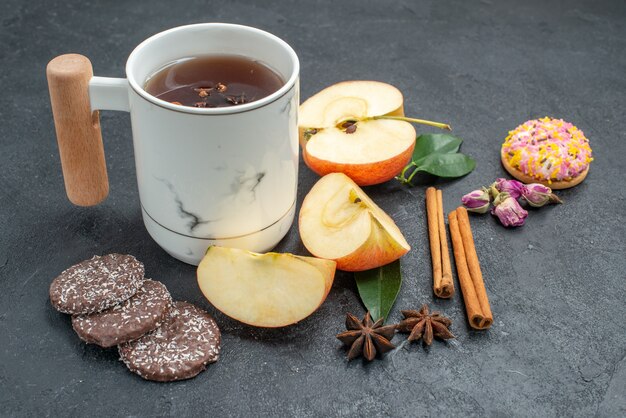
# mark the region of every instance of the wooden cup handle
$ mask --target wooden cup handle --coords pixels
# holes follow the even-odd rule
[[[50,61],[46,70],[53,114],[67,197],[73,204],[81,206],[92,206],[101,202],[107,197],[109,189],[108,179],[98,111],[91,111],[89,92],[89,83],[93,75],[92,65],[88,58],[78,54],[65,54],[57,57]]]

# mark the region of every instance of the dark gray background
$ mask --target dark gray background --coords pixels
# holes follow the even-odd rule
[[[0,5],[0,142],[0,416],[161,415],[190,416],[413,416],[422,415],[617,416],[626,414],[625,170],[626,4],[622,1],[363,1],[215,1],[173,2],[3,0]],[[389,320],[400,320],[399,310],[430,303],[454,319],[452,330],[458,338],[449,344],[436,341],[430,349],[405,345],[379,362],[348,362],[334,335],[342,330],[345,312],[364,313],[351,274],[338,273],[328,299],[314,315],[292,327],[274,330],[255,329],[236,322],[215,311],[202,297],[195,280],[195,268],[172,259],[151,240],[143,227],[136,187],[129,117],[126,113],[102,112],[102,122],[111,188],[109,199],[95,208],[74,208],[65,197],[44,72],[46,63],[57,54],[76,51],[91,58],[96,75],[121,77],[128,53],[144,38],[172,26],[211,21],[242,23],[268,30],[289,42],[300,56],[303,99],[326,86],[345,79],[376,79],[394,84],[405,93],[407,115],[449,122],[464,140],[463,151],[477,159],[477,169],[465,178],[447,182],[427,179],[411,190],[393,181],[366,190],[395,219],[413,248],[402,260],[404,284]],[[507,132],[528,119],[547,115],[561,117],[579,126],[590,139],[595,158],[588,178],[579,187],[559,193],[565,204],[531,211],[525,227],[507,231],[492,216],[474,217],[472,224],[495,320],[489,332],[469,331],[461,297],[433,301],[423,198],[425,186],[433,182],[444,190],[445,209],[454,209],[462,195],[505,174],[499,163],[499,147]],[[129,252],[145,262],[148,277],[164,281],[176,299],[190,300],[214,314],[223,331],[223,354],[219,362],[193,380],[168,384],[148,383],[127,371],[114,351],[83,345],[72,331],[69,318],[52,310],[48,300],[48,284],[63,269],[94,254]],[[307,254],[294,227],[276,250]],[[318,177],[301,164],[299,202]]]

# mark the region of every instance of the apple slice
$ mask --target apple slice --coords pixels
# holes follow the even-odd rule
[[[198,267],[197,276],[200,289],[209,302],[226,315],[250,325],[261,327],[281,327],[295,323],[311,315],[325,300],[333,283],[336,263],[330,260],[324,260],[285,253],[273,253],[259,254],[240,249],[212,246],[208,250]]]
[[[313,171],[320,175],[336,172],[341,172],[349,176],[359,185],[369,185],[381,183],[391,179],[401,171],[411,160],[411,156],[415,145],[416,133],[411,123],[418,123],[449,130],[450,126],[443,123],[404,117],[403,96],[398,89],[388,84],[374,81],[346,81],[331,86],[319,92],[304,102],[299,108],[299,132],[304,161]]]
[[[306,248],[317,257],[336,261],[338,269],[349,271],[361,271],[385,265],[401,257],[411,249],[409,245],[392,219],[370,199],[358,185],[343,173],[332,173],[321,178],[312,188],[303,201],[299,216],[299,229],[301,238]]]
[[[400,117],[404,115],[402,93],[396,88],[388,84],[374,81],[346,81],[331,86],[321,91],[304,102],[299,108],[299,129],[304,161],[313,171],[320,175],[336,172],[343,172],[360,185],[378,184],[391,179],[401,171],[410,161],[415,144],[416,132],[411,124],[403,120],[374,119],[383,116],[393,116]]]

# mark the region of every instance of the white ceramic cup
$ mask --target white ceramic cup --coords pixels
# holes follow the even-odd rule
[[[181,261],[197,265],[210,245],[220,245],[264,252],[274,247],[286,234],[294,219],[298,171],[298,145],[297,112],[299,101],[299,61],[293,49],[279,38],[261,30],[235,24],[207,23],[179,27],[159,33],[141,43],[129,56],[126,66],[126,79],[93,77],[89,59],[75,54],[60,56],[51,61],[47,69],[52,105],[67,193],[73,203],[86,206],[99,203],[109,193],[97,109],[130,111],[138,186],[144,223],[150,235],[164,250]],[[257,60],[275,70],[286,82],[278,91],[260,100],[236,106],[219,108],[197,108],[175,105],[150,95],[143,89],[147,78],[165,65],[182,58],[212,54],[234,54]]]

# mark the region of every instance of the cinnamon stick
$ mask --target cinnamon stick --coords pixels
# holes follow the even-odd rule
[[[486,292],[483,279],[476,252],[466,209],[461,207],[452,212],[448,216],[455,260],[457,271],[469,321],[471,327],[479,330],[489,328],[493,322],[493,318]]]
[[[442,276],[441,289],[438,295],[437,289],[435,292],[440,298],[449,298],[453,296],[455,291],[452,277],[451,264],[449,254],[447,236],[444,218],[443,202],[442,197],[442,191],[437,189],[437,199],[438,221],[439,237],[441,249],[442,269]]]
[[[436,188],[430,186],[426,191],[426,203],[428,227],[430,250],[431,254],[433,278],[433,288],[436,294],[436,291],[441,288],[442,277],[441,248],[439,237],[439,232],[437,210]]]
[[[429,239],[433,273],[433,289],[436,296],[443,298],[450,298],[454,293],[454,286],[452,281],[451,268],[447,244],[446,231],[443,216],[442,193],[433,187],[429,187],[426,191],[426,201]]]

